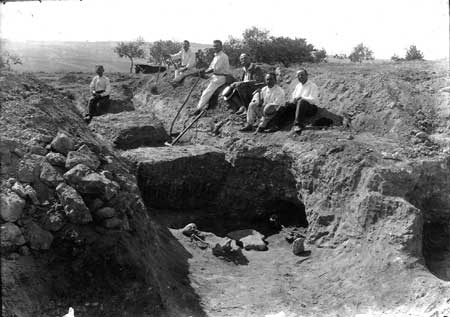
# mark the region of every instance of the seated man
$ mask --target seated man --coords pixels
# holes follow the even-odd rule
[[[109,77],[103,76],[104,70],[103,65],[96,65],[96,71],[97,75],[93,79],[90,84],[90,89],[93,96],[89,99],[88,106],[88,111],[85,117],[85,121],[89,124],[93,116],[99,115],[102,111],[106,110],[109,105],[110,99],[109,99],[111,88]]]
[[[252,100],[249,105],[247,113],[247,125],[239,131],[244,132],[254,130],[254,124],[261,118],[256,130],[256,132],[262,132],[265,130],[271,119],[275,117],[276,113],[280,107],[285,105],[285,94],[283,89],[276,84],[276,77],[274,73],[268,73],[265,78],[267,85],[260,90],[255,92]]]
[[[236,114],[242,114],[246,112],[246,108],[250,102],[252,98],[253,93],[256,89],[261,88],[264,84],[264,76],[261,68],[254,63],[251,63],[250,58],[247,54],[244,53],[240,55],[240,62],[243,67],[243,71],[242,75],[241,80],[233,83],[229,86],[232,90],[227,90],[226,96],[224,90],[224,99],[230,104],[233,109],[238,109]],[[236,93],[237,98],[230,98]]]
[[[226,84],[228,79],[230,76],[230,69],[228,56],[223,52],[222,47],[222,42],[219,40],[215,40],[213,43],[213,47],[215,52],[214,57],[208,69],[204,72],[205,74],[212,73],[211,79],[208,85],[202,93],[196,109],[193,114],[196,115],[200,113],[204,110],[208,108],[209,102],[211,98],[218,89],[222,86]]]
[[[293,131],[300,134],[304,126],[302,122],[303,118],[314,116],[318,110],[317,106],[318,100],[318,93],[319,93],[317,85],[312,82],[308,80],[308,72],[304,69],[302,69],[297,72],[297,76],[299,83],[296,87],[292,95],[292,100],[286,105],[289,107],[295,107],[295,118],[294,122]]]
[[[191,50],[189,41],[185,40],[184,40],[182,48],[178,53],[169,56],[173,59],[180,59],[181,61],[181,66],[177,69],[175,71],[175,80],[179,77],[185,72],[194,68],[195,68],[196,64],[196,58],[195,53]]]

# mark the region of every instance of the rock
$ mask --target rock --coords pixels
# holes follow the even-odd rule
[[[36,205],[39,204],[39,199],[38,201],[36,190],[35,192],[34,188],[27,184],[26,186],[25,184],[25,189],[27,197],[32,201],[32,203]]]
[[[30,153],[39,155],[44,156],[46,155],[48,151],[43,147],[41,146],[35,145],[30,148]]]
[[[1,249],[4,250],[14,250],[19,246],[25,244],[25,239],[23,236],[22,232],[18,226],[10,222],[8,222],[1,225]]]
[[[160,146],[164,144],[164,142],[169,140],[169,137],[161,121],[156,118],[153,114],[138,113],[133,111],[134,112],[125,112],[118,114],[110,114],[100,117],[96,117],[96,120],[91,123],[90,127],[105,138],[110,141],[119,149],[131,149],[146,146]]]
[[[102,225],[106,228],[111,229],[120,227],[122,225],[122,221],[118,218],[117,217],[113,217],[113,218],[104,219],[102,223]]]
[[[12,187],[16,182],[16,179],[14,178],[9,178],[6,183],[6,184],[8,187]]]
[[[60,230],[63,227],[64,223],[64,216],[61,212],[54,210],[46,213],[41,220],[41,222],[45,230],[51,231],[55,232]]]
[[[46,250],[50,249],[50,247],[53,241],[53,235],[49,232],[43,229],[35,222],[31,222],[30,224],[26,225],[24,230],[26,239],[29,243],[31,249],[36,250]]]
[[[181,230],[182,234],[189,237],[193,234],[195,234],[198,230],[197,231],[197,227],[194,223],[190,223],[187,225]]]
[[[45,157],[45,158],[51,165],[61,167],[65,167],[66,159],[66,157],[60,153],[50,152]]]
[[[305,251],[304,246],[304,238],[299,238],[295,239],[292,245],[292,250],[295,255],[299,255],[303,253]]]
[[[428,140],[429,140],[429,135],[426,133],[422,131],[420,132],[418,132],[415,136],[421,140],[423,141]]]
[[[19,249],[19,253],[24,256],[26,256],[30,255],[30,251],[28,247],[25,245],[21,246]]]
[[[66,163],[65,161],[65,166],[68,170],[75,166],[79,164],[83,164],[92,169],[92,170],[96,170],[100,165],[100,162],[96,155],[85,145],[83,145],[76,151],[70,151],[67,156]]]
[[[42,163],[41,175],[40,173],[40,178],[44,183],[53,188],[54,188],[60,183],[64,181],[64,179],[60,173],[51,164],[47,162]]]
[[[101,175],[111,180],[114,180],[113,176],[111,172],[106,170],[104,170],[100,172]]]
[[[228,256],[236,252],[240,252],[240,248],[234,240],[230,239],[223,239],[223,241],[219,243],[216,243],[212,250],[213,255],[218,256]]]
[[[66,133],[59,132],[56,137],[55,137],[51,143],[51,148],[56,152],[60,153],[66,156],[68,152],[74,150],[75,148],[75,143],[72,138],[65,134]]]
[[[92,221],[92,217],[82,198],[75,189],[65,183],[61,183],[56,189],[59,199],[64,208],[64,212],[71,222],[81,224],[87,223]]]
[[[98,210],[94,213],[95,215],[96,216],[101,219],[110,218],[114,217],[116,214],[116,212],[114,208],[109,207],[105,207]]]
[[[27,193],[24,186],[18,182],[15,182],[11,189],[14,192],[20,197],[25,199],[27,197]]]
[[[116,182],[112,181],[98,173],[94,172],[88,167],[82,164],[79,164],[64,174],[64,177],[70,185],[71,185],[81,193],[84,194],[95,194],[100,195],[100,198],[103,198],[107,201],[116,195],[120,187]]]
[[[41,164],[44,158],[44,157],[32,154],[26,157],[25,157],[19,162],[18,171],[18,181],[25,183],[31,183],[38,179],[39,179],[40,170]]]
[[[318,216],[317,223],[323,226],[327,226],[331,224],[334,220],[335,219],[335,215],[330,213],[331,214],[326,213],[325,214],[321,214]]]
[[[102,207],[104,203],[101,199],[97,198],[96,198],[88,204],[88,207],[91,212],[94,212]]]
[[[231,232],[227,234],[228,237],[241,242],[245,250],[250,250],[265,251],[268,249],[266,244],[263,240],[265,236],[255,230],[249,229],[245,229],[243,230],[239,230]]]
[[[0,210],[1,216],[4,221],[14,222],[20,218],[23,212],[23,209],[25,205],[25,201],[15,193],[11,193],[7,194],[0,194]]]
[[[14,260],[16,260],[21,256],[17,253],[14,252],[10,254],[9,253],[8,258],[10,260],[16,261]]]

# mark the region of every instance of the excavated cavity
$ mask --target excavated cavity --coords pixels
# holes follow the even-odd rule
[[[439,278],[450,282],[450,218],[445,222],[429,221],[424,224],[423,229],[423,253],[428,269]]]
[[[289,168],[288,159],[273,159],[258,155],[242,155],[227,162],[223,153],[208,152],[200,155],[191,155],[172,159],[167,157],[163,160],[157,161],[153,158],[147,161],[140,161],[137,173],[139,186],[147,206],[159,221],[172,228],[180,228],[191,222],[196,223],[200,230],[213,232],[219,235],[223,235],[234,230],[251,228],[259,231],[264,234],[270,234],[280,230],[282,226],[295,226],[308,227],[304,203],[297,197],[296,182]]]

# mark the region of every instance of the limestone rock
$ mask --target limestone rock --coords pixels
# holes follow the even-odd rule
[[[65,134],[60,132],[56,136],[51,143],[51,148],[56,152],[60,153],[66,156],[68,152],[75,149],[75,144],[72,138]]]
[[[80,224],[87,223],[92,221],[92,217],[82,198],[75,189],[65,183],[61,183],[56,189],[59,199],[64,208],[65,213],[71,222]]]
[[[110,218],[114,217],[116,214],[116,212],[114,208],[109,207],[105,207],[100,209],[95,212],[95,216],[96,216],[101,219]]]
[[[20,197],[25,199],[27,197],[27,193],[24,186],[18,182],[15,182],[11,189],[14,192]]]
[[[25,205],[25,201],[15,193],[11,193],[7,194],[0,194],[0,210],[1,216],[4,221],[14,222],[20,218],[23,212],[23,209]]]
[[[70,185],[71,185],[81,193],[84,194],[96,194],[105,199],[109,200],[116,195],[119,189],[119,185],[115,182],[110,180],[104,176],[98,173],[94,172],[88,167],[82,164],[79,164],[64,174],[64,177]]]
[[[240,251],[240,247],[237,245],[235,240],[229,239],[223,239],[223,241],[219,243],[216,243],[212,250],[213,255],[218,256],[228,256],[232,254]]]
[[[194,223],[190,223],[187,225],[181,230],[182,234],[189,237],[193,234],[195,234],[198,230],[197,231],[197,227]]]
[[[304,246],[304,238],[298,238],[296,239],[295,239],[292,245],[292,250],[295,255],[299,255],[305,251]]]
[[[45,157],[32,154],[25,157],[19,162],[18,171],[18,178],[20,182],[31,183],[38,179],[39,179],[40,169],[41,163]]]
[[[111,229],[120,227],[122,225],[122,221],[118,218],[116,217],[112,217],[114,218],[110,218],[104,219],[102,225],[106,228]]]
[[[227,234],[228,237],[241,242],[245,250],[250,250],[265,251],[268,249],[266,244],[263,240],[265,236],[255,230],[249,229],[245,229],[243,230],[239,230],[231,232]]]
[[[85,145],[83,145],[76,151],[70,151],[67,156],[66,163],[65,161],[65,166],[68,170],[75,166],[79,164],[83,164],[92,169],[92,170],[96,170],[100,165],[100,162],[96,155]]]
[[[101,199],[97,198],[94,199],[94,200],[89,203],[88,202],[88,207],[91,212],[94,212],[102,207],[104,203]]]
[[[41,146],[35,145],[30,148],[30,153],[36,154],[39,155],[44,156],[46,155],[48,151],[43,147]]]
[[[25,191],[27,196],[32,202],[32,203],[36,205],[39,204],[39,199],[38,201],[36,190],[34,188],[27,184],[26,186],[25,184]]]
[[[25,242],[22,232],[18,226],[10,222],[8,222],[1,225],[1,249],[4,250],[13,250],[15,249],[19,246],[23,245]]]
[[[38,250],[46,250],[50,249],[50,247],[53,241],[53,235],[49,232],[43,229],[35,222],[31,222],[25,226],[25,235],[26,239],[29,243],[31,249]]]
[[[50,152],[45,157],[45,158],[51,165],[61,167],[65,167],[66,159],[66,157],[60,153]]]
[[[43,182],[51,187],[55,187],[60,183],[64,181],[64,180],[61,174],[49,163],[45,161],[42,165],[42,169],[41,171],[40,178]]]
[[[64,216],[61,212],[57,211],[53,211],[51,212],[47,212],[47,213],[41,220],[41,222],[45,230],[56,232],[54,231],[58,231],[63,227],[64,223]]]

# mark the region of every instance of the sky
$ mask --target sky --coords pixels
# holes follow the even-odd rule
[[[48,1],[44,0],[40,3],[36,1],[9,2],[0,5],[0,38],[22,41],[123,41],[132,40],[140,36],[149,41],[168,39],[181,41],[187,39],[194,43],[210,44],[215,39],[227,40],[228,36],[241,37],[244,30],[253,26],[270,31],[271,35],[303,38],[318,48],[325,48],[329,54],[350,53],[352,48],[362,42],[372,50],[376,58],[389,58],[394,54],[404,56],[406,49],[413,43],[424,53],[426,59],[448,58],[449,54],[449,0],[246,0],[92,0],[64,0]]]

